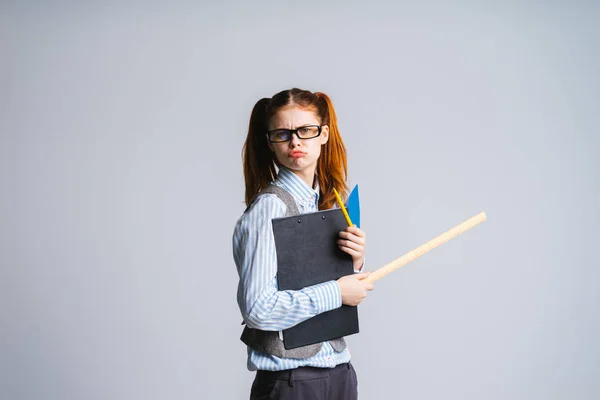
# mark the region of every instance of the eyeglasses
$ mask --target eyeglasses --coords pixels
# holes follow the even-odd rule
[[[321,134],[322,127],[318,125],[307,125],[294,129],[278,129],[267,132],[267,137],[270,143],[277,143],[286,142],[291,140],[293,134],[296,134],[299,139],[311,139],[317,137]]]

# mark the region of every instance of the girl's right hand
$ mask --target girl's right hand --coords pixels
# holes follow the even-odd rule
[[[364,279],[371,273],[368,272],[363,272],[344,276],[338,279],[337,282],[340,288],[343,304],[351,306],[357,306],[367,295],[367,291],[371,291],[374,287],[372,283],[361,281]]]

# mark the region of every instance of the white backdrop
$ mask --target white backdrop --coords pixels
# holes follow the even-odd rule
[[[236,297],[237,276],[231,255],[232,227],[244,208],[241,152],[251,108],[258,99],[295,86],[331,95],[349,154],[350,184],[360,184],[363,228],[367,234],[367,268],[373,270],[480,211],[487,211],[489,221],[378,282],[360,309],[361,333],[349,339],[362,399],[595,399],[599,397],[600,275],[595,250],[600,220],[600,140],[598,136],[600,9],[596,2],[566,1],[534,5],[521,2],[470,3],[346,2],[230,2],[215,4],[108,3],[97,1],[84,4],[63,2],[3,4],[0,19],[0,399],[247,399],[253,374],[247,371]]]

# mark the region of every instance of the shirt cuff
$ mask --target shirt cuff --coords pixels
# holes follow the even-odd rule
[[[366,259],[363,259],[363,263],[361,267],[358,269],[354,269],[355,274],[356,273],[359,273],[363,271],[364,270],[365,262]]]
[[[329,281],[309,287],[313,291],[318,313],[322,313],[328,311],[339,308],[342,305],[341,292],[340,288],[337,282],[332,280],[333,281]]]

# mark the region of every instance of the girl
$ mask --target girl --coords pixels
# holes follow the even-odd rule
[[[357,383],[356,374],[350,362],[350,353],[343,338],[290,350],[283,347],[278,333],[318,314],[346,305],[357,306],[366,296],[366,292],[373,289],[373,285],[362,281],[369,273],[361,273],[364,261],[365,233],[355,226],[340,232],[338,243],[341,250],[351,255],[356,274],[294,291],[279,291],[277,285],[277,262],[271,220],[278,217],[332,208],[335,204],[334,187],[345,199],[348,190],[346,182],[347,168],[346,151],[337,127],[336,115],[330,99],[323,93],[292,89],[258,101],[252,111],[248,133],[243,150],[246,210],[236,224],[233,235],[233,254],[239,276],[237,299],[246,327],[241,337],[248,347],[248,369],[257,372],[251,391],[250,399],[357,399]]]

